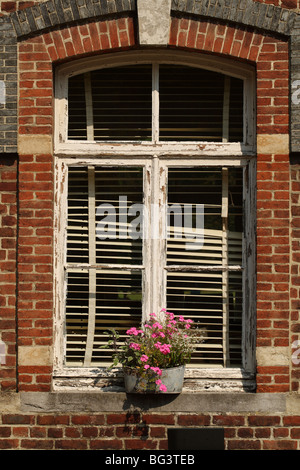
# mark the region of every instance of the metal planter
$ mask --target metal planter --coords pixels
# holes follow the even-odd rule
[[[141,375],[139,370],[132,368],[123,368],[125,388],[126,393],[151,393],[176,394],[181,393],[183,385],[185,369],[185,365],[174,367],[175,368],[162,369],[162,374],[160,377],[152,371],[146,371]],[[156,383],[157,378],[161,379],[162,384],[166,386],[167,391],[161,391]]]

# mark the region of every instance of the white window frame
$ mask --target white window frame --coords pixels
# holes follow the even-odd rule
[[[55,131],[54,148],[55,146],[56,193],[54,267],[55,336],[53,384],[54,390],[94,389],[96,377],[98,386],[105,384],[108,376],[118,376],[117,369],[109,373],[102,368],[92,368],[64,367],[64,344],[65,286],[66,228],[65,224],[67,213],[67,174],[69,165],[132,166],[140,166],[143,160],[147,172],[151,170],[156,177],[153,182],[153,193],[145,196],[160,201],[159,189],[164,183],[163,176],[159,176],[158,165],[165,169],[169,166],[174,167],[209,166],[244,167],[244,199],[246,218],[245,222],[243,255],[244,279],[243,283],[244,315],[243,322],[248,327],[243,329],[243,368],[218,369],[214,368],[188,368],[186,373],[187,383],[187,390],[240,391],[251,391],[255,386],[255,189],[256,162],[255,157],[255,135],[254,70],[246,64],[199,54],[157,50],[140,52],[116,53],[108,56],[94,57],[62,65],[56,70]],[[134,143],[74,141],[67,139],[68,116],[67,103],[67,87],[69,77],[75,74],[84,73],[98,68],[151,62],[187,65],[204,68],[239,78],[244,80],[244,143],[168,142],[140,142]],[[161,307],[165,306],[159,292],[162,292],[161,285],[165,286],[165,274],[152,271],[151,275],[155,286],[152,295],[153,303],[146,297],[147,311],[157,311]],[[145,270],[151,263],[151,257],[163,249],[161,240],[156,240],[151,246],[151,251],[146,253]],[[153,120],[158,111],[157,100],[157,93],[154,86],[153,95]]]
[[[183,156],[188,156],[192,154],[203,155],[212,155],[219,154],[235,156],[255,155],[255,101],[253,68],[247,64],[227,60],[199,54],[157,50],[152,52],[142,51],[133,51],[126,53],[117,53],[107,56],[99,56],[68,63],[61,66],[56,70],[55,93],[55,121],[54,146],[56,154],[73,155],[87,155],[108,152],[111,156],[120,154],[120,142],[73,141],[68,139],[67,135],[68,123],[68,79],[75,75],[89,72],[96,69],[114,67],[123,65],[154,64],[154,75],[152,95],[152,142],[125,142],[122,151],[123,156],[140,155],[153,155],[170,154],[178,152]],[[189,142],[159,142],[157,125],[159,108],[158,87],[156,80],[155,68],[159,63],[168,64],[187,65],[213,71],[244,80],[244,142],[218,142],[214,143],[201,141]]]

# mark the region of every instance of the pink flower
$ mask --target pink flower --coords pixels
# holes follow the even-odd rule
[[[162,329],[163,327],[160,323],[156,322],[152,325],[153,327],[154,328]]]
[[[171,345],[167,344],[163,344],[160,348],[160,352],[163,352],[161,353],[166,354],[170,353]]]
[[[184,317],[182,316],[180,316],[178,317],[179,321],[183,321],[181,322],[185,321]]]
[[[125,332],[127,333],[125,334],[137,336],[138,335],[143,333],[143,331],[141,330],[137,330],[136,327],[133,327]]]
[[[174,313],[165,311],[165,314],[169,316],[171,320],[173,320],[175,316]]]
[[[150,368],[151,367],[147,364],[145,364],[144,366],[144,370],[145,368],[146,370]]]
[[[140,350],[141,348],[139,344],[135,343],[130,343],[129,347],[135,350]]]
[[[163,344],[160,342],[155,343],[154,345],[161,353],[166,354],[170,353],[170,351],[171,345],[167,344]]]
[[[147,362],[148,358],[149,359],[147,355],[143,354],[140,359],[142,362]]]
[[[157,379],[155,383],[158,385],[162,384],[162,383],[161,379]]]
[[[167,387],[163,384],[161,384],[159,388],[160,391],[166,392],[167,391]]]
[[[158,375],[161,376],[162,374],[162,370],[158,367],[151,367],[150,369]]]

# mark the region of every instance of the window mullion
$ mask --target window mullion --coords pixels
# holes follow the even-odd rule
[[[89,216],[88,229],[89,233],[88,237],[89,241],[89,264],[92,266],[96,264],[96,218],[95,195],[95,171],[94,167],[88,167],[88,212]],[[84,362],[84,366],[87,367],[91,365],[92,354],[93,350],[95,328],[96,308],[96,269],[92,267],[89,271],[89,307],[88,324],[86,346]]]
[[[162,169],[159,158],[155,155],[152,165],[151,206],[150,231],[152,277],[151,280],[152,311],[158,313],[164,305],[165,295],[164,269],[166,253],[165,252],[165,203],[165,185],[163,184],[165,171]]]
[[[154,63],[152,67],[152,139],[153,143],[157,143],[159,140],[159,64],[155,63]]]

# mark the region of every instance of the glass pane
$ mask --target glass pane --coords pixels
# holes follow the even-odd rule
[[[167,242],[167,264],[222,265],[222,172],[220,168],[215,169],[199,168],[177,168],[168,170],[168,232],[169,236]]]
[[[66,335],[66,365],[83,366],[84,361],[86,346],[88,324],[89,308],[89,273],[73,273],[68,273],[67,286],[66,313],[66,321],[65,325]]]
[[[194,326],[198,331],[201,339],[192,357],[191,365],[196,365],[206,367],[223,367],[225,362],[227,366],[240,367],[242,362],[241,352],[242,330],[242,272],[229,273],[229,277],[227,293],[229,299],[223,298],[223,287],[224,283],[221,272],[200,273],[190,272],[167,273],[167,309],[178,315],[182,315],[186,318],[191,318],[194,322]],[[228,343],[226,339],[225,320],[223,309],[223,302],[228,303]]]
[[[177,273],[168,273],[167,280],[167,309],[177,315],[182,315],[186,318],[191,318],[194,322],[194,326],[198,329],[203,341],[198,343],[196,351],[193,355],[191,364],[197,364],[209,366],[223,366],[223,308],[222,285],[222,272],[210,273],[179,272]]]
[[[233,272],[229,274],[229,357],[230,365],[235,366],[240,366],[242,362],[241,341],[242,343],[242,311],[243,307],[242,280],[242,272]]]
[[[97,264],[142,264],[143,244],[143,227],[142,223],[143,207],[143,168],[129,167],[119,167],[101,168],[97,167],[95,171],[96,215],[96,260]]]
[[[135,65],[137,66],[119,67],[92,71],[91,76],[94,119],[94,132],[95,140],[151,140],[152,136],[152,131],[151,127],[152,119],[152,65]]]
[[[94,140],[123,141],[151,140],[152,136],[152,65],[136,65],[96,70],[91,72],[91,94],[93,122],[88,123],[93,126]],[[69,78],[68,107],[69,105],[68,134],[68,139],[87,140],[86,94],[84,74]]]
[[[171,267],[167,275],[167,307],[170,311],[193,319],[197,328],[204,334],[204,340],[198,344],[191,363],[210,367],[241,366],[242,307],[242,240],[243,218],[243,168],[224,168],[170,168],[168,174],[168,207],[169,211],[168,228],[169,236],[167,242],[167,265]],[[241,271],[226,272],[228,268],[233,265]]]
[[[231,77],[230,82],[230,96],[229,119],[229,142],[243,142],[243,116],[244,112],[243,107],[243,90],[244,84],[243,80]]]
[[[89,263],[89,245],[88,222],[88,173],[86,168],[70,168],[68,178],[68,209],[67,232],[67,263]]]
[[[242,265],[242,237],[244,220],[243,207],[243,169],[239,168],[230,168],[228,174],[228,259],[229,265]]]
[[[223,74],[196,68],[173,65],[160,65],[159,89],[160,101],[160,140],[193,141],[222,141],[223,137],[224,76]],[[243,80],[234,79],[230,87],[229,106],[229,141],[243,141]]]
[[[142,274],[128,271],[101,271],[96,274],[96,299],[95,328],[93,341],[92,364],[98,365],[110,364],[112,360],[112,350],[104,349],[100,347],[107,342],[108,336],[103,333],[114,327],[120,334],[120,340],[123,340],[127,329],[140,324],[142,312]],[[89,307],[90,289],[88,272],[70,272],[68,276],[66,310],[66,365],[71,366],[84,366],[84,362],[87,342],[88,323],[90,311]]]
[[[85,88],[84,81],[84,75],[82,74],[70,78],[68,85],[68,138],[74,140],[87,140],[86,110]]]
[[[112,359],[112,349],[102,349],[101,345],[106,344],[109,337],[103,333],[110,328],[117,330],[120,335],[119,342],[124,341],[127,329],[140,324],[142,316],[142,276],[141,272],[119,271],[102,271],[97,274],[96,314],[96,322],[92,363],[94,364],[106,362],[110,364]]]

